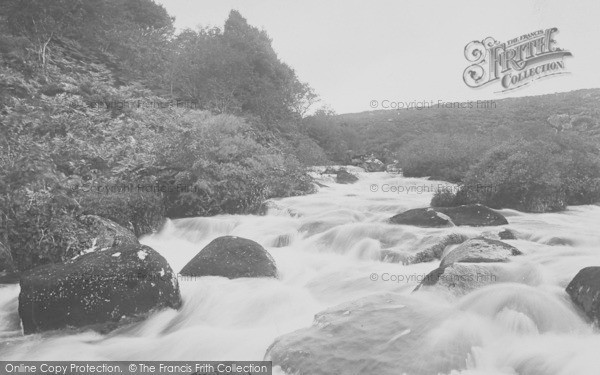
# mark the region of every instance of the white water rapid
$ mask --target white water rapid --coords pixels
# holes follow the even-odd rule
[[[190,281],[179,281],[184,305],[179,311],[165,310],[154,314],[144,321],[106,335],[91,331],[65,332],[61,331],[23,336],[20,331],[17,313],[18,285],[0,286],[0,359],[16,360],[262,360],[267,349],[277,337],[311,325],[315,314],[338,304],[381,293],[410,294],[419,283],[420,278],[437,267],[440,261],[408,265],[380,262],[382,248],[414,254],[423,243],[450,233],[461,233],[472,237],[487,231],[499,231],[502,227],[419,228],[384,223],[386,219],[407,209],[428,206],[433,193],[421,190],[439,183],[384,173],[365,173],[356,168],[348,167],[361,178],[356,184],[341,185],[324,176],[319,182],[328,185],[315,194],[276,200],[277,208],[271,208],[266,216],[242,215],[193,218],[169,221],[159,233],[141,238],[141,242],[159,251],[176,273],[207,244],[218,236],[231,235],[249,238],[263,245],[272,255],[279,271],[279,279],[227,279],[219,277],[205,277]],[[425,309],[454,312],[450,314],[426,314],[410,320],[412,325],[397,335],[409,335],[422,325],[433,328],[429,345],[405,349],[420,351],[432,349],[432,355],[439,355],[439,345],[470,345],[462,366],[444,369],[447,374],[563,375],[600,373],[600,337],[571,303],[564,289],[578,271],[587,266],[600,265],[600,206],[577,206],[560,213],[531,214],[510,210],[500,210],[519,239],[508,241],[525,254],[512,260],[508,269],[520,283],[497,284],[479,289],[464,296],[432,292],[414,293]],[[404,276],[402,281],[391,281],[383,274]],[[389,191],[391,186],[402,186],[404,191],[397,193]]]

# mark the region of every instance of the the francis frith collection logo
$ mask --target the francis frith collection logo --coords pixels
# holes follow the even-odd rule
[[[471,41],[464,49],[465,58],[472,64],[466,68],[463,74],[464,81],[468,87],[477,88],[497,81],[501,87],[500,92],[512,90],[526,85],[541,78],[568,73],[565,69],[564,58],[573,55],[568,51],[557,47],[554,37],[558,31],[557,27],[543,30],[538,30],[521,36],[502,43],[491,37],[486,38],[480,41]]]

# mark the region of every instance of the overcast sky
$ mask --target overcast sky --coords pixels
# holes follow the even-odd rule
[[[409,0],[157,0],[176,18],[176,26],[181,29],[202,26],[222,26],[230,10],[238,9],[251,25],[265,29],[273,40],[273,46],[281,59],[295,69],[300,79],[313,86],[323,100],[339,113],[369,111],[371,100],[412,101],[426,100],[461,101],[479,99],[499,99],[510,96],[526,96],[585,88],[600,87],[600,0],[559,1],[525,0],[486,1],[466,0]],[[502,42],[538,30],[557,26],[556,46],[570,51],[574,56],[564,60],[569,74],[540,80],[510,93],[497,93],[501,88],[498,83],[475,89],[466,86],[461,76],[469,64],[464,55],[464,47],[471,41],[491,36]]]

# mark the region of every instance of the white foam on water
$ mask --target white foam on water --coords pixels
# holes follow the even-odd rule
[[[421,228],[388,224],[387,218],[408,209],[428,206],[434,192],[420,191],[395,193],[382,191],[382,186],[436,186],[438,182],[383,173],[365,173],[356,167],[349,170],[360,178],[356,184],[342,185],[325,176],[320,182],[327,185],[316,194],[275,200],[281,209],[270,210],[266,216],[246,215],[228,215],[167,221],[159,233],[143,237],[140,241],[161,253],[176,273],[206,245],[218,236],[229,235],[249,238],[263,245],[276,260],[280,279],[227,279],[219,277],[207,277],[179,282],[184,303],[180,311],[166,310],[154,314],[145,321],[107,335],[92,332],[31,335],[23,337],[15,328],[18,286],[0,287],[0,358],[8,360],[60,359],[95,360],[261,360],[270,344],[279,336],[311,325],[315,314],[338,304],[385,292],[410,294],[422,277],[437,267],[439,261],[410,265],[383,263],[378,260],[381,250],[388,249],[413,253],[431,241],[451,233],[460,233],[472,236],[488,231],[500,231],[500,227],[470,228]],[[600,265],[600,206],[579,206],[560,213],[530,214],[509,210],[501,210],[520,239],[507,241],[525,253],[501,270],[514,282],[487,286],[461,297],[442,293],[418,292],[418,299],[449,313],[414,317],[413,324],[391,335],[399,341],[409,337],[422,325],[430,328],[422,346],[411,349],[442,356],[454,344],[465,354],[460,367],[444,369],[447,374],[476,375],[514,374],[543,375],[594,374],[600,367],[600,335],[592,329],[571,304],[563,289],[579,270],[587,266]],[[403,281],[382,281],[383,274],[403,276]],[[378,275],[378,281],[371,280],[372,273]]]

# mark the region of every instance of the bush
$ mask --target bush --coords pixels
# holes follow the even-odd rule
[[[165,216],[180,217],[246,213],[253,212],[268,198],[303,194],[312,191],[313,186],[301,163],[272,146],[264,145],[257,141],[261,134],[239,117],[228,115],[213,115],[207,112],[174,108],[129,109],[114,117],[110,110],[87,107],[79,95],[63,93],[52,97],[43,96],[35,102],[18,105],[0,118],[4,126],[0,131],[0,240],[8,248],[17,267],[22,270],[46,263],[62,262],[78,252],[83,229],[76,219],[79,214],[93,214],[110,219],[131,230],[138,236],[157,229]],[[184,186],[182,190],[138,192],[137,185],[165,187]],[[93,189],[98,186],[132,186],[131,191],[98,191]],[[114,95],[128,98],[128,89],[123,87]]]
[[[457,202],[480,203],[495,208],[512,208],[529,212],[542,212],[563,210],[569,204],[590,204],[600,200],[600,160],[598,147],[578,134],[560,134],[550,140],[529,142],[523,141],[508,145],[502,145],[492,150],[476,165],[470,169],[464,180],[464,186],[457,195]],[[477,188],[481,186],[489,187],[484,189]]]
[[[154,232],[159,229],[163,222],[165,217],[165,205],[163,197],[159,194],[155,193],[146,193],[137,191],[137,184],[131,184],[132,190],[128,192],[112,192],[108,194],[104,191],[100,191],[92,189],[89,192],[82,195],[79,201],[81,208],[81,213],[87,215],[97,215],[111,220],[130,230],[138,237],[145,234]]]
[[[487,150],[491,141],[486,137],[475,137],[469,138],[462,136],[452,136],[437,134],[429,134],[429,135],[415,139],[406,147],[402,148],[397,154],[397,158],[400,162],[404,177],[430,177],[435,180],[441,180],[458,183],[463,179],[470,167],[476,163]]]

